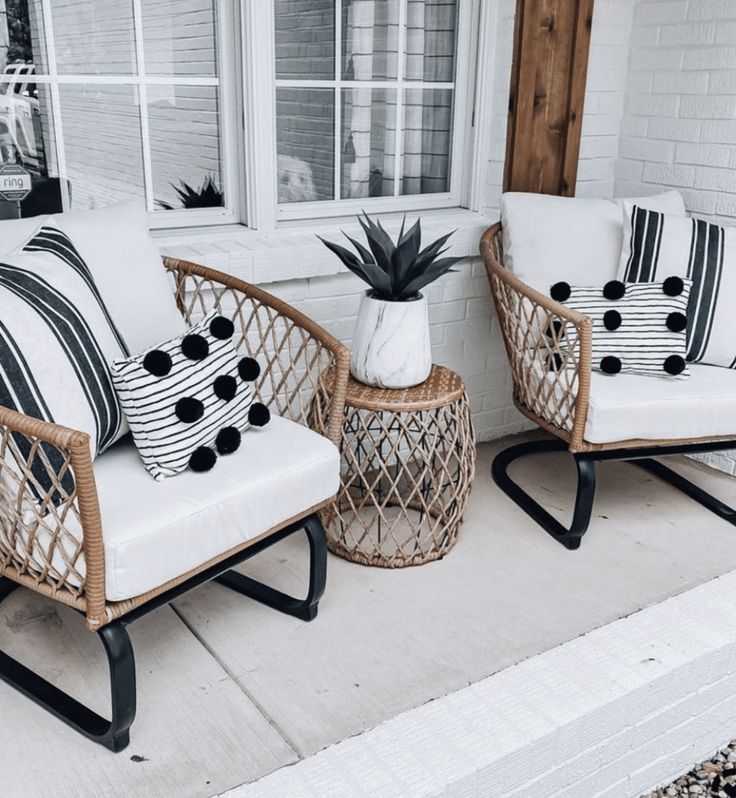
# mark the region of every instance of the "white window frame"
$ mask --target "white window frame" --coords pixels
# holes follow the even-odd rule
[[[273,230],[286,223],[353,216],[364,208],[371,213],[412,212],[436,209],[470,207],[471,195],[475,188],[471,175],[478,171],[470,166],[476,159],[473,149],[473,114],[478,21],[480,12],[480,0],[458,0],[457,34],[452,140],[450,158],[450,190],[443,193],[277,204],[276,87],[289,85],[293,81],[275,80],[275,61],[274,0],[241,0],[243,7],[242,49],[244,85],[246,172],[246,225],[257,230]],[[339,45],[336,49],[336,80],[311,82],[315,87],[335,89],[336,131],[340,128],[341,89],[347,86],[403,88],[414,86],[425,88],[447,88],[449,84],[435,84],[404,80],[400,73],[398,81],[342,81],[341,76]],[[404,29],[403,11],[400,23],[399,65],[403,68]],[[340,28],[342,0],[336,0],[336,27]],[[336,136],[334,157],[339,158],[340,140]],[[397,147],[397,167],[400,161],[400,147]],[[397,190],[401,180],[397,176],[394,180]],[[401,103],[397,102],[397,115],[401,110]],[[301,87],[305,81],[294,81]]]
[[[237,53],[231,32],[237,30],[239,20],[234,3],[217,3],[217,74],[213,76],[154,76],[146,74],[141,0],[132,0],[132,7],[136,69],[134,74],[60,74],[57,67],[52,0],[42,0],[43,28],[42,36],[48,69],[47,74],[33,74],[32,83],[48,85],[50,100],[49,114],[52,121],[52,131],[58,175],[63,185],[68,176],[64,143],[64,128],[60,92],[60,86],[124,85],[136,88],[140,126],[143,187],[151,227],[160,229],[199,225],[234,224],[241,221],[242,168],[237,133],[237,117],[242,95],[239,82],[225,79],[238,71]],[[211,86],[217,88],[220,119],[221,173],[226,202],[224,207],[156,212],[153,191],[153,170],[149,132],[148,86]],[[20,81],[31,82],[27,76],[14,76],[2,82],[11,86]],[[62,209],[69,210],[69,197],[62,188]]]
[[[478,178],[482,155],[476,105],[482,109],[482,119],[488,120],[488,102],[478,102],[475,89],[484,81],[480,66],[489,62],[480,51],[487,48],[479,31],[490,33],[488,0],[458,0],[455,77],[452,137],[450,157],[450,191],[442,193],[278,204],[277,192],[276,101],[274,0],[220,0],[216,3],[218,75],[210,77],[151,76],[146,74],[141,0],[132,0],[137,73],[126,75],[59,74],[57,70],[51,0],[42,0],[48,74],[33,76],[35,83],[48,84],[59,177],[67,178],[59,86],[66,85],[130,85],[137,88],[140,117],[144,187],[151,228],[174,235],[198,229],[203,233],[233,229],[261,234],[319,219],[327,221],[354,216],[362,209],[383,214],[465,208],[476,211],[480,209],[482,185]],[[148,117],[147,88],[153,85],[197,85],[218,86],[220,119],[221,171],[226,207],[155,212]],[[390,81],[342,81],[340,71],[340,51],[336,50],[336,81],[314,81],[315,85],[334,88],[338,115],[342,86],[447,88],[449,84],[431,84],[421,81],[396,80]],[[340,26],[342,0],[336,1],[338,30]],[[405,45],[402,7],[400,55]],[[341,144],[338,137],[334,143],[337,158]],[[397,164],[400,168],[401,148],[397,147]],[[65,211],[69,198],[62,192]],[[27,78],[9,79],[8,84]],[[339,116],[334,127],[339,131]],[[403,69],[403,57],[397,60]]]

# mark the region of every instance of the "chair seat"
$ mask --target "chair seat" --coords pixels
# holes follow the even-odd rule
[[[333,496],[338,490],[340,460],[337,448],[327,439],[287,419],[274,416],[266,427],[245,431],[239,451],[219,458],[213,470],[203,473],[186,472],[157,483],[144,469],[134,445],[127,439],[114,446],[94,462],[103,526],[107,600],[118,601],[141,595],[262,534]]]
[[[591,443],[609,443],[633,439],[655,440],[660,439],[691,439],[728,436],[736,437],[736,370],[713,366],[691,364],[691,377],[686,380],[674,380],[627,374],[609,376],[594,372],[591,381],[590,401],[585,430],[585,440]]]

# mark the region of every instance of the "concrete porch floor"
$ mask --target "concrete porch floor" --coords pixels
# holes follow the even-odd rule
[[[736,530],[664,484],[627,464],[601,464],[595,518],[579,552],[568,552],[539,529],[493,486],[488,472],[491,456],[509,441],[499,441],[479,446],[478,472],[460,541],[445,560],[406,570],[371,569],[330,557],[327,590],[318,619],[309,625],[275,613],[216,585],[204,586],[169,608],[161,609],[131,627],[138,668],[139,709],[129,749],[115,756],[83,739],[0,683],[0,750],[6,763],[0,793],[5,798],[130,798],[205,798],[258,778],[430,700],[451,693],[532,656],[736,569]],[[97,638],[85,632],[75,613],[19,590],[0,607],[0,647],[105,713],[107,674]],[[566,513],[572,493],[573,469],[563,454],[531,458],[514,466],[514,473],[552,512]],[[304,585],[304,545],[298,540],[285,542],[247,564],[246,572],[293,591]],[[682,459],[676,467],[729,503],[736,503],[736,480]]]

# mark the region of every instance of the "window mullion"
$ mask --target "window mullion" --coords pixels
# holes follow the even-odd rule
[[[145,60],[141,0],[132,0],[137,72],[137,81],[140,121],[143,167],[143,177],[147,211],[151,212],[155,211],[150,139],[148,109],[147,87],[145,79]]]
[[[48,64],[49,80],[51,99],[51,109],[53,124],[53,132],[56,149],[57,169],[61,184],[62,210],[67,211],[70,207],[70,200],[68,188],[66,160],[60,96],[57,78],[57,65],[51,4],[51,0],[42,0],[42,12],[46,53]]]
[[[243,0],[243,28],[241,60],[243,72],[244,109],[243,128],[245,154],[246,210],[248,226],[267,231],[275,228],[277,198],[277,158],[276,137],[274,0]]]
[[[394,150],[394,196],[401,196],[402,145],[402,117],[404,88],[404,56],[406,45],[406,25],[408,0],[399,0],[398,36],[397,41],[397,61],[396,106]]]
[[[335,0],[335,78],[334,103],[334,200],[341,200],[341,163],[342,99],[342,0]]]

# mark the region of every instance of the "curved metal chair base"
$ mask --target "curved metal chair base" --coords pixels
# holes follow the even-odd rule
[[[577,487],[572,517],[569,527],[565,526],[555,518],[509,476],[508,467],[516,460],[527,455],[568,450],[567,443],[558,439],[543,439],[516,444],[500,452],[493,460],[491,471],[494,481],[512,500],[557,541],[570,550],[578,549],[591,521],[596,485],[596,464],[602,460],[622,460],[635,465],[653,474],[684,493],[723,519],[736,526],[736,511],[651,456],[658,454],[694,453],[700,451],[715,451],[733,448],[733,442],[704,446],[692,445],[610,450],[573,455],[577,470]]]
[[[264,539],[140,606],[124,617],[105,626],[97,632],[103,644],[109,662],[112,706],[111,720],[105,719],[28,668],[0,650],[0,680],[5,682],[84,736],[116,753],[129,746],[129,730],[136,715],[136,682],[134,654],[126,626],[207,581],[216,580],[241,593],[272,608],[307,621],[316,618],[319,601],[325,590],[327,550],[325,533],[318,516],[313,514]],[[309,588],[305,599],[296,599],[230,569],[295,532],[306,531],[310,546]],[[0,575],[0,603],[20,585]]]

